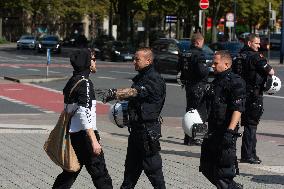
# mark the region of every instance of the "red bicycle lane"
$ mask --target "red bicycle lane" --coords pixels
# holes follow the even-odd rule
[[[6,97],[6,99],[9,99],[18,101],[41,108],[41,109],[54,112],[59,113],[63,110],[63,96],[60,92],[50,89],[31,84],[13,83],[0,83],[0,96]],[[105,114],[108,112],[109,106],[101,103],[97,103],[97,113],[100,114]]]

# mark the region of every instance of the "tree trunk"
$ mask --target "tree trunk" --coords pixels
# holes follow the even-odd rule
[[[118,35],[118,39],[121,40],[126,41],[128,36],[128,9],[127,4],[128,6],[128,1],[124,0],[120,0],[118,3],[118,10],[119,18]]]

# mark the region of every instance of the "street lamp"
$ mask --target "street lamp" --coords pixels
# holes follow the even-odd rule
[[[236,11],[236,1],[238,0],[234,0],[234,33],[233,40],[236,40],[236,14],[237,16]]]

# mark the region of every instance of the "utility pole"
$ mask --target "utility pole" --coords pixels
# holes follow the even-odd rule
[[[280,64],[283,64],[284,48],[284,0],[282,0],[282,18],[281,33],[281,44],[280,59]]]
[[[236,19],[237,21],[236,17],[237,18],[236,14],[237,16],[236,9],[236,1],[238,0],[234,0],[234,29],[233,36],[233,40],[237,40],[236,37]]]

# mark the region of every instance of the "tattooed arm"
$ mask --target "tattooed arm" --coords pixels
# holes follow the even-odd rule
[[[103,98],[103,102],[105,103],[116,99],[121,100],[122,100],[126,99],[130,97],[134,97],[137,96],[138,93],[136,89],[134,88],[124,88],[122,89],[109,89],[107,93],[104,94]]]
[[[136,89],[134,88],[125,88],[121,89],[117,89],[116,93],[115,97],[116,95],[116,99],[121,100],[128,99],[126,98],[132,97],[136,97],[138,93]]]

